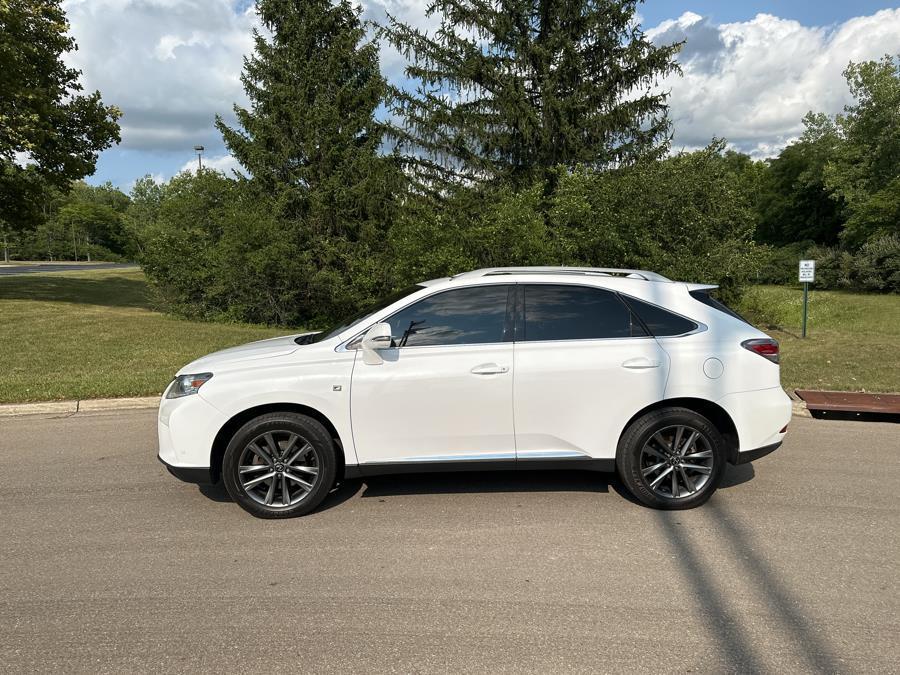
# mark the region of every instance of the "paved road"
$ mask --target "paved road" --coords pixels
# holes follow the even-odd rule
[[[0,671],[253,670],[257,672],[342,670],[413,671],[889,672],[900,664],[900,561],[900,426],[884,424],[794,419],[785,447],[755,464],[729,470],[727,485],[703,509],[673,514],[643,509],[622,496],[618,483],[598,475],[565,473],[385,477],[345,485],[310,517],[278,522],[253,520],[217,490],[203,492],[169,477],[156,460],[152,410],[56,419],[0,419]]]
[[[75,263],[70,264],[45,264],[23,265],[15,265],[5,266],[0,263],[0,276],[7,276],[39,273],[73,271],[84,271],[108,269],[133,269],[139,266],[129,263],[87,263],[83,264]]]

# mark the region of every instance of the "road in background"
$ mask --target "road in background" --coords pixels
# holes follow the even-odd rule
[[[153,410],[52,418],[0,419],[0,463],[4,479],[0,503],[0,671],[244,670],[249,671],[602,671],[607,672],[812,671],[893,671],[900,660],[900,602],[896,581],[900,568],[900,429],[896,425],[794,419],[783,449],[751,465],[729,468],[725,487],[701,510],[656,512],[630,502],[612,475],[541,472],[386,477],[344,484],[312,516],[284,521],[256,521],[230,502],[223,491],[179,483],[157,461]]]
[[[7,276],[38,273],[74,271],[83,271],[113,269],[136,269],[138,265],[131,263],[47,263],[25,264],[13,264],[7,265],[0,263],[0,276]]]

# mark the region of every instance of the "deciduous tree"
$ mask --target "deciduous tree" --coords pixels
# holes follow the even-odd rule
[[[2,170],[0,177],[0,217],[11,221],[12,226],[21,227],[31,224],[27,215],[35,213],[32,204],[36,178],[66,191],[72,182],[93,173],[99,152],[119,140],[118,109],[103,103],[99,92],[81,94],[80,71],[65,65],[63,55],[77,48],[74,39],[67,34],[68,24],[59,0],[3,0],[0,4],[0,163]]]
[[[856,103],[845,108],[844,114],[837,116],[835,121],[842,138],[834,157],[826,170],[826,184],[839,197],[845,201],[848,215],[844,237],[847,244],[857,247],[873,236],[900,234],[900,59],[887,55],[880,60],[850,64],[844,73]]]

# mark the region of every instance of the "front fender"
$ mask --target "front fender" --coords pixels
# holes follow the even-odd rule
[[[289,404],[304,406],[315,410],[327,418],[335,428],[342,444],[347,465],[357,463],[350,423],[350,385],[355,352],[323,368],[321,362],[314,365],[298,364],[254,373],[253,378],[231,376],[227,373],[214,375],[213,379],[201,389],[198,395],[222,413],[226,421],[249,409],[266,405]]]

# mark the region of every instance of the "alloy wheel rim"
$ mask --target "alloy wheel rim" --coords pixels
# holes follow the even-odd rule
[[[262,433],[246,444],[239,459],[238,466],[239,481],[245,493],[253,500],[269,509],[282,510],[295,506],[308,496],[318,483],[321,465],[318,453],[309,441],[293,431],[277,430]]]
[[[667,499],[683,499],[694,495],[701,491],[710,480],[714,466],[714,458],[711,445],[708,439],[702,432],[688,425],[673,425],[656,431],[645,443],[642,449],[639,463],[642,476],[654,493]]]

